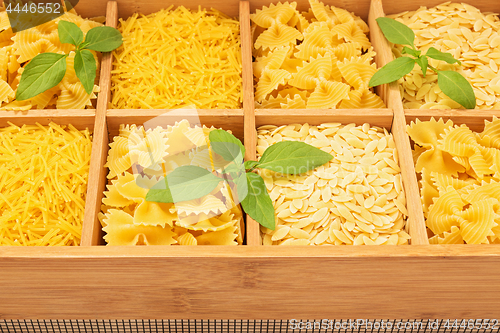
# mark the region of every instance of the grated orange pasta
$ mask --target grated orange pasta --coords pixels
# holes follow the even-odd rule
[[[182,6],[175,9],[169,8],[147,16],[135,14],[125,21],[120,20],[119,29],[123,36],[124,44],[114,52],[114,67],[112,71],[112,99],[111,104],[113,108],[150,109],[168,109],[189,106],[205,109],[230,109],[241,108],[242,102],[241,58],[240,49],[239,22],[214,9],[189,10]]]
[[[4,9],[0,8],[0,110],[15,111],[23,111],[33,109],[55,108],[60,109],[78,109],[93,108],[92,101],[96,99],[100,87],[95,83],[92,94],[86,93],[73,68],[74,52],[74,45],[60,43],[58,32],[58,22],[62,20],[75,23],[85,34],[92,28],[102,25],[102,18],[96,18],[92,20],[83,19],[72,10],[53,20],[35,27],[15,33],[12,32],[7,14]],[[67,71],[61,82],[56,86],[28,100],[16,101],[15,95],[25,64],[39,54],[49,52],[64,54],[71,52],[67,60]],[[96,82],[99,80],[99,62],[98,62]],[[91,51],[96,59],[98,53]]]
[[[63,127],[51,122],[48,126],[37,125],[25,125],[21,127],[12,124],[8,127],[0,128],[0,140],[3,144],[0,148],[0,245],[41,246],[79,245],[84,211],[91,150],[91,134],[88,129],[80,131],[70,125]]]

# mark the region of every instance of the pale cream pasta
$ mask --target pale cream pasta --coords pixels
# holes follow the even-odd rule
[[[415,46],[424,53],[431,47],[451,54],[460,61],[461,65],[455,64],[451,65],[431,58],[428,63],[439,70],[454,70],[463,75],[472,85],[476,98],[476,109],[500,109],[500,20],[497,13],[482,13],[476,8],[468,4],[447,2],[432,8],[421,7],[417,10],[388,16],[408,25],[415,33]],[[442,92],[437,83],[437,74],[428,68],[425,79],[420,67],[416,65],[412,72],[399,80],[404,109],[459,109],[464,107],[452,100]],[[403,45],[393,45],[393,52],[396,57],[402,56]]]
[[[395,145],[392,135],[385,130],[365,124],[359,127],[354,124],[327,123],[317,126],[311,126],[307,123],[282,126],[266,125],[258,128],[257,154],[260,157],[268,147],[277,142],[294,140],[305,142],[335,156],[331,161],[315,169],[301,175],[286,175],[259,168],[259,173],[263,178],[274,206],[276,226],[276,230],[260,227],[264,245],[395,245],[407,244],[410,237],[405,230],[407,213],[406,202]]]

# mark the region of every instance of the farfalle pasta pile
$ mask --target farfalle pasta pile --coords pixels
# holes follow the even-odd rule
[[[465,77],[472,85],[476,98],[477,109],[500,109],[500,20],[497,13],[481,13],[479,9],[465,3],[454,3],[446,2],[435,7],[429,8],[422,6],[417,10],[388,16],[408,25],[415,33],[415,46],[424,54],[431,46],[443,52],[451,53],[455,58],[461,61],[461,65],[430,59],[428,64],[440,70],[450,70],[457,71]],[[451,99],[442,92],[437,83],[437,74],[428,68],[425,79],[420,66],[416,66],[411,72],[399,80],[404,109],[464,109],[461,105]],[[403,45],[393,45],[393,52],[396,57],[402,56]]]
[[[433,244],[500,244],[500,120],[494,117],[492,121],[485,121],[485,129],[479,133],[472,132],[466,125],[454,125],[450,119],[445,123],[442,119],[426,121],[417,120],[406,129],[414,142],[414,157],[416,164],[416,170],[421,178],[419,182],[424,213],[427,226],[432,235],[429,241]]]
[[[384,108],[385,104],[368,86],[369,81],[377,69],[373,59],[375,55],[366,34],[370,31],[367,25],[362,19],[343,9],[325,5],[317,0],[308,0],[311,7],[308,12],[299,12],[296,8],[297,2],[272,4],[251,15],[255,60],[253,64],[254,78],[256,84],[255,95],[256,108],[277,108],[292,109],[315,108]]]
[[[213,128],[191,126],[186,119],[165,128],[159,127],[146,130],[135,125],[121,125],[119,132],[111,144],[106,165],[109,169],[107,189],[104,193],[102,211],[99,215],[105,234],[104,238],[108,245],[234,245],[241,244],[243,239],[243,217],[240,209],[233,199],[231,189],[226,182],[221,182],[210,194],[198,199],[173,203],[146,202],[145,197],[150,188],[161,180],[164,175],[183,165],[194,165],[214,171],[214,161],[209,144],[208,135]]]
[[[92,94],[87,94],[83,86],[77,77],[73,67],[74,51],[67,58],[67,71],[61,82],[56,86],[30,99],[21,101],[15,100],[15,95],[23,70],[23,66],[37,55],[44,52],[67,53],[74,49],[73,45],[60,43],[58,33],[58,22],[63,20],[75,23],[86,34],[89,30],[102,24],[97,21],[103,21],[102,18],[96,18],[96,21],[81,18],[72,10],[53,20],[30,29],[14,33],[10,27],[7,12],[0,10],[0,110],[17,111],[22,111],[33,109],[55,108],[60,109],[76,109],[93,108],[91,100],[96,99],[96,93],[100,91],[98,85],[94,85]],[[96,58],[96,51],[91,51]],[[95,81],[98,82],[98,75]]]
[[[275,209],[276,230],[260,227],[264,245],[398,245],[407,244],[410,237],[405,230],[407,212],[406,203],[398,161],[398,155],[392,135],[382,128],[372,127],[367,123],[360,126],[353,124],[327,123],[312,127],[308,123],[283,126],[266,125],[258,128],[257,156],[261,157],[267,147],[277,142],[291,140],[302,141],[333,155],[334,159],[319,167],[301,175],[287,175],[264,169],[259,169]]]

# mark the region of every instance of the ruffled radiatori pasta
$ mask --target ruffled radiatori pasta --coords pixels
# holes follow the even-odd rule
[[[445,123],[441,118],[437,121],[433,118],[429,121],[416,121],[407,127],[407,131],[414,142],[414,156],[418,175],[424,214],[429,231],[432,235],[429,240],[431,244],[495,244],[500,242],[500,150],[496,146],[500,139],[500,120],[493,116],[492,121],[485,121],[485,129],[480,133],[475,133],[465,125],[454,125],[451,119]]]
[[[309,0],[310,8],[308,12],[298,12],[296,2],[281,2],[265,7],[251,15],[254,47],[253,54],[255,58],[253,65],[255,86],[255,102],[257,108],[384,108],[385,104],[368,86],[369,81],[377,69],[373,59],[375,54],[367,37],[369,30],[368,26],[362,19],[343,9],[325,5],[317,0]]]
[[[83,19],[72,9],[56,19],[16,33],[12,32],[7,14],[4,9],[0,8],[0,110],[17,111],[22,111],[33,109],[55,108],[60,109],[76,109],[93,108],[92,101],[96,99],[99,91],[99,86],[95,84],[90,95],[86,93],[84,88],[76,75],[73,65],[74,59],[74,45],[60,42],[58,32],[58,23],[62,20],[74,23],[86,34],[90,29],[102,25],[100,17],[93,20]],[[66,74],[58,85],[30,99],[22,101],[15,100],[15,95],[25,64],[39,54],[46,52],[70,54],[66,61]],[[96,59],[97,55],[96,51],[91,51]],[[101,71],[99,70],[99,60],[98,63],[97,74]],[[99,80],[97,75],[96,84]]]
[[[221,182],[210,194],[198,199],[173,203],[150,202],[145,199],[149,189],[163,179],[164,175],[183,165],[194,165],[213,171],[219,170],[224,164],[220,156],[213,155],[207,135],[215,128],[191,126],[186,119],[165,128],[158,127],[145,130],[142,126],[130,125],[120,125],[119,135],[111,142],[106,166],[109,170],[107,187],[102,200],[102,211],[99,215],[105,234],[104,239],[108,245],[170,245],[174,244],[185,245],[234,245],[241,244],[243,239],[243,221],[242,212],[232,195],[232,191],[227,182]]]

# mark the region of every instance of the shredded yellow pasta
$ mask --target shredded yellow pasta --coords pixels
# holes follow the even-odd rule
[[[3,144],[0,148],[0,245],[40,246],[57,245],[79,245],[80,241],[85,202],[91,151],[91,135],[89,130],[79,131],[72,126],[64,127],[52,123],[48,126],[37,125],[26,125],[19,127],[12,124],[8,127],[0,129],[0,140]]]
[[[111,104],[113,108],[156,109],[169,109],[192,105],[202,109],[230,109],[241,108],[242,102],[241,56],[240,47],[239,22],[216,10],[189,10],[182,6],[175,9],[169,8],[147,16],[135,14],[125,21],[120,20],[119,29],[123,36],[124,44],[114,52],[114,67],[112,73],[112,99]]]

